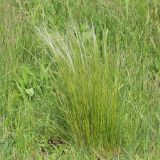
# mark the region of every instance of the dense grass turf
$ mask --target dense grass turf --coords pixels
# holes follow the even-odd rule
[[[0,96],[0,159],[4,160],[13,159],[62,159],[66,160],[70,159],[81,160],[86,159],[93,160],[102,159],[156,160],[160,159],[160,46],[160,2],[156,0],[64,0],[34,0],[30,1],[24,0],[0,0]]]

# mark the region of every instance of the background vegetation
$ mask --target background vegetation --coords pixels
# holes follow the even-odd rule
[[[102,159],[136,159],[155,160],[160,158],[160,86],[160,2],[156,0],[63,0],[0,0],[0,103],[0,159],[5,160],[22,159],[73,159],[77,160],[88,159],[95,160]]]

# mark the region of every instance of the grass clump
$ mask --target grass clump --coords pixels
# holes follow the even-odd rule
[[[81,34],[75,26],[69,26],[75,29],[67,29],[66,33],[62,35],[56,31],[52,36],[46,32],[41,30],[40,33],[51,50],[52,58],[53,64],[57,67],[53,71],[53,75],[57,75],[54,77],[55,98],[58,104],[58,112],[65,123],[61,126],[68,129],[67,134],[69,133],[72,138],[79,144],[83,143],[88,144],[92,144],[92,143],[96,145],[98,140],[100,145],[117,145],[119,141],[119,133],[120,129],[118,123],[118,90],[120,89],[120,85],[118,81],[118,68],[116,60],[114,61],[113,57],[107,53],[107,49],[105,44],[106,40],[103,40],[101,49],[99,48],[96,34],[94,28],[90,28],[87,25],[88,30],[85,34]],[[107,40],[107,29],[103,34]],[[112,136],[115,138],[110,138]]]

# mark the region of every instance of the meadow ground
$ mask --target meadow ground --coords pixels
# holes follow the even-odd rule
[[[39,160],[43,159],[56,160],[149,160],[160,160],[160,4],[159,0],[29,0],[0,0],[0,159],[5,160]]]

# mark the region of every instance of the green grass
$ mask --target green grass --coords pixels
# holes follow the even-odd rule
[[[30,1],[24,0],[0,0],[0,75],[0,159],[4,160],[21,159],[62,159],[66,160],[71,159],[80,160],[84,159],[89,160],[105,159],[140,160],[158,160],[160,156],[160,68],[160,2],[157,0],[111,0],[45,0],[47,1],[35,0]],[[55,142],[59,146],[52,146]]]

